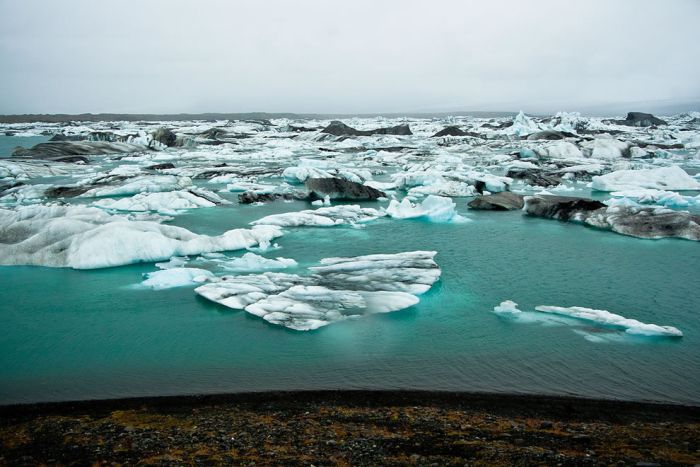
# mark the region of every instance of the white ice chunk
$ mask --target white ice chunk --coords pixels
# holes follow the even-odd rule
[[[507,300],[502,302],[498,306],[494,307],[493,312],[501,314],[512,314],[523,313],[517,307],[517,303],[511,300]]]
[[[304,276],[268,272],[256,275],[236,276],[226,276],[217,281],[198,287],[195,291],[203,297],[233,309],[242,309],[271,323],[296,330],[311,330],[342,320],[358,318],[366,314],[391,312],[415,305],[419,300],[416,295],[426,292],[440,277],[440,271],[433,259],[437,252],[418,251],[393,254],[383,254],[346,258],[328,258],[321,261],[321,265],[310,268],[312,275]]]
[[[192,186],[192,180],[187,177],[178,177],[170,175],[160,175],[158,176],[148,176],[138,177],[128,180],[123,185],[98,187],[91,189],[80,195],[80,197],[99,197],[122,196],[148,192],[161,192],[178,190]]]
[[[123,216],[110,215],[101,209],[78,206],[26,206],[13,211],[0,210],[0,265],[37,265],[53,267],[71,267],[77,269],[89,269],[124,265],[133,263],[165,260],[174,256],[194,255],[210,252],[244,249],[259,245],[266,248],[272,239],[283,235],[278,227],[267,225],[256,226],[251,229],[235,229],[218,236],[199,235],[179,227],[162,225],[152,221],[131,221]]]
[[[392,200],[386,210],[387,214],[392,217],[397,219],[420,218],[424,218],[434,222],[444,222],[465,220],[463,217],[458,215],[455,210],[456,204],[450,198],[430,195],[419,205],[414,204],[405,197],[400,203],[396,200]]]
[[[283,269],[297,266],[297,262],[292,259],[280,257],[273,259],[266,258],[262,256],[249,252],[240,257],[221,262],[220,267],[230,271],[243,272],[255,272],[271,270]]]
[[[632,170],[621,170],[609,173],[604,175],[593,177],[592,182],[592,188],[601,191],[618,191],[640,189],[679,190],[700,190],[700,182],[689,175],[681,168],[675,165],[671,165],[673,166],[648,169]]]
[[[207,270],[195,268],[177,267],[153,272],[145,274],[146,279],[140,283],[140,287],[148,288],[156,290],[159,290],[185,286],[202,283],[213,278],[214,274]]]
[[[284,227],[309,226],[322,227],[326,227],[359,223],[370,221],[385,215],[379,211],[371,208],[363,208],[358,205],[339,205],[337,206],[320,208],[313,210],[308,210],[270,215],[250,223],[256,225],[272,225]]]
[[[93,203],[94,206],[105,209],[124,211],[134,211],[138,212],[149,211],[156,211],[163,214],[172,215],[178,214],[181,210],[216,206],[216,204],[208,199],[199,196],[189,191],[170,191],[172,192],[148,193],[141,193],[129,198],[115,199],[102,199]],[[209,193],[217,198],[220,198],[215,193]]]
[[[666,336],[679,337],[684,336],[682,332],[676,328],[671,326],[661,326],[654,324],[648,324],[632,319],[626,318],[620,315],[614,314],[609,311],[578,307],[536,306],[536,310],[543,313],[549,313],[569,317],[600,325],[609,326],[622,329],[629,334],[653,336]]]

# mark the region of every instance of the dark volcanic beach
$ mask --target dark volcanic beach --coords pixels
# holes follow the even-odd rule
[[[692,465],[700,462],[700,407],[539,396],[420,392],[331,391],[327,392],[267,393],[71,402],[0,407],[2,450],[0,465],[130,465],[138,463],[151,465],[218,464],[249,465],[557,465]]]

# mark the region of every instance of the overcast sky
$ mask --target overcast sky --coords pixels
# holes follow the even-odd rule
[[[474,110],[571,110],[619,102],[700,100],[700,0],[605,0],[578,2],[553,1],[457,0],[196,0],[0,0],[0,113],[50,113],[113,112],[138,113],[283,111],[296,112],[396,112]]]

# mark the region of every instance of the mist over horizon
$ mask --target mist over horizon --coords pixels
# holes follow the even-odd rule
[[[365,0],[341,4],[311,0],[290,3],[276,0],[263,5],[209,0],[202,2],[96,2],[69,0],[61,2],[0,0],[0,114],[158,113],[253,112],[315,114],[437,113],[473,111],[524,111],[530,113],[552,113],[560,110],[596,114],[640,110],[664,113],[700,109],[700,61],[695,35],[700,3],[692,0],[677,0],[671,6],[651,1],[590,2],[574,12],[562,9],[557,2],[545,0],[524,4],[503,0],[486,3],[441,0],[430,5],[415,1],[389,1],[378,4]]]

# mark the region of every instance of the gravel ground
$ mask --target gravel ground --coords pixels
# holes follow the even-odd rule
[[[0,465],[81,465],[148,464],[152,465],[215,464],[244,465],[534,465],[691,465],[700,463],[700,407],[694,407],[550,397],[408,392],[302,392],[116,400],[0,407]]]

